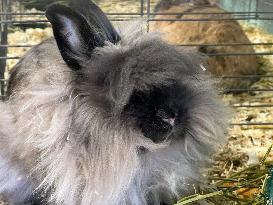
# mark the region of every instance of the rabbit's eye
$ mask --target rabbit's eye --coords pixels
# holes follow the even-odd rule
[[[166,111],[162,109],[158,109],[160,110],[156,110],[156,116],[161,117],[159,118],[165,119],[169,117],[170,117]]]
[[[171,118],[175,118],[177,115],[177,109],[173,108],[169,108],[168,106],[161,106],[160,108],[156,109],[156,116],[160,117],[162,119]]]

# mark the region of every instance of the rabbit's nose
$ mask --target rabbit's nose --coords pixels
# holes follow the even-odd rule
[[[176,118],[166,118],[162,120],[166,122],[169,124],[173,127],[175,124],[175,122]]]

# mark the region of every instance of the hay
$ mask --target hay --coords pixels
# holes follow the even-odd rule
[[[50,28],[42,29],[38,28],[32,29],[34,28],[29,28],[24,31],[20,29],[16,29],[12,31],[12,32],[8,34],[8,44],[11,45],[27,45],[25,46],[31,45],[35,45],[48,38],[53,35],[52,34],[52,29]],[[29,47],[12,47],[8,48],[8,57],[21,57],[31,48]],[[11,59],[7,61],[7,66],[9,72],[12,68],[18,61],[17,59]]]
[[[218,190],[211,193],[205,194],[195,194],[184,198],[178,201],[176,205],[183,205],[190,204],[193,202],[197,202],[201,200],[206,200],[209,204],[234,205],[262,205],[266,204],[266,190],[269,178],[269,173],[273,165],[273,161],[268,161],[268,158],[272,149],[272,145],[271,145],[259,163],[247,167],[231,173],[227,177],[212,176],[210,177],[211,183]],[[213,172],[216,170],[210,170]]]

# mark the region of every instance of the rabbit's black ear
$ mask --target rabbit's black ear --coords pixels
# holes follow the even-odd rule
[[[85,17],[91,26],[94,26],[98,28],[102,33],[107,41],[109,41],[113,43],[117,43],[120,39],[120,37],[113,26],[112,25],[107,17],[99,7],[90,0],[70,0],[69,5],[72,9],[76,11]]]
[[[80,61],[90,57],[92,50],[97,47],[103,47],[105,39],[101,36],[99,31],[95,27],[91,27],[87,21],[83,16],[69,8],[65,6],[59,5],[53,5],[48,8],[46,12],[46,16],[52,25],[54,36],[61,54],[65,62],[73,69],[80,69]]]

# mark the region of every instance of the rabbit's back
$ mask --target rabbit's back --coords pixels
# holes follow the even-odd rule
[[[70,74],[70,70],[67,66],[63,60],[57,47],[56,42],[54,38],[49,38],[51,39],[46,40],[33,48],[24,56],[16,66],[12,69],[8,87],[8,95],[13,98],[19,98],[20,96],[25,94],[27,90],[30,92],[35,92],[35,90],[39,90],[42,86],[50,86],[54,89],[59,86],[61,86],[71,79]]]
[[[13,194],[7,187],[1,187],[0,192],[3,193],[8,192],[7,197],[12,200],[11,203],[21,203],[23,198],[28,199],[33,191],[30,187],[37,187],[41,183],[40,178],[43,174],[42,171],[38,171],[40,168],[41,153],[50,147],[49,143],[55,143],[54,139],[47,141],[47,136],[56,136],[56,138],[63,134],[59,128],[65,124],[66,114],[68,111],[68,103],[63,99],[68,99],[67,86],[71,80],[71,74],[69,69],[61,57],[54,38],[49,39],[34,47],[28,52],[12,70],[8,87],[8,101],[0,105],[0,110],[5,110],[5,113],[9,120],[1,116],[0,123],[0,127],[9,125],[9,133],[0,132],[1,141],[5,140],[1,147],[0,160],[1,166],[10,169],[10,176],[6,175],[6,170],[0,169],[0,181],[2,185],[5,181],[15,187],[21,187],[25,192],[20,197],[16,197],[17,191]],[[29,173],[35,173],[32,177]],[[62,119],[64,123],[59,123]],[[16,182],[16,178],[21,179]]]
[[[12,70],[8,87],[8,95],[9,99],[6,103],[15,119],[14,124],[16,131],[16,135],[12,136],[16,139],[10,140],[18,153],[27,153],[24,160],[30,162],[27,164],[32,164],[33,155],[38,154],[32,141],[39,138],[46,133],[42,132],[43,129],[49,129],[53,117],[58,107],[63,106],[68,95],[67,90],[68,92],[67,86],[71,78],[69,69],[62,59],[54,39],[50,38],[30,50]]]

